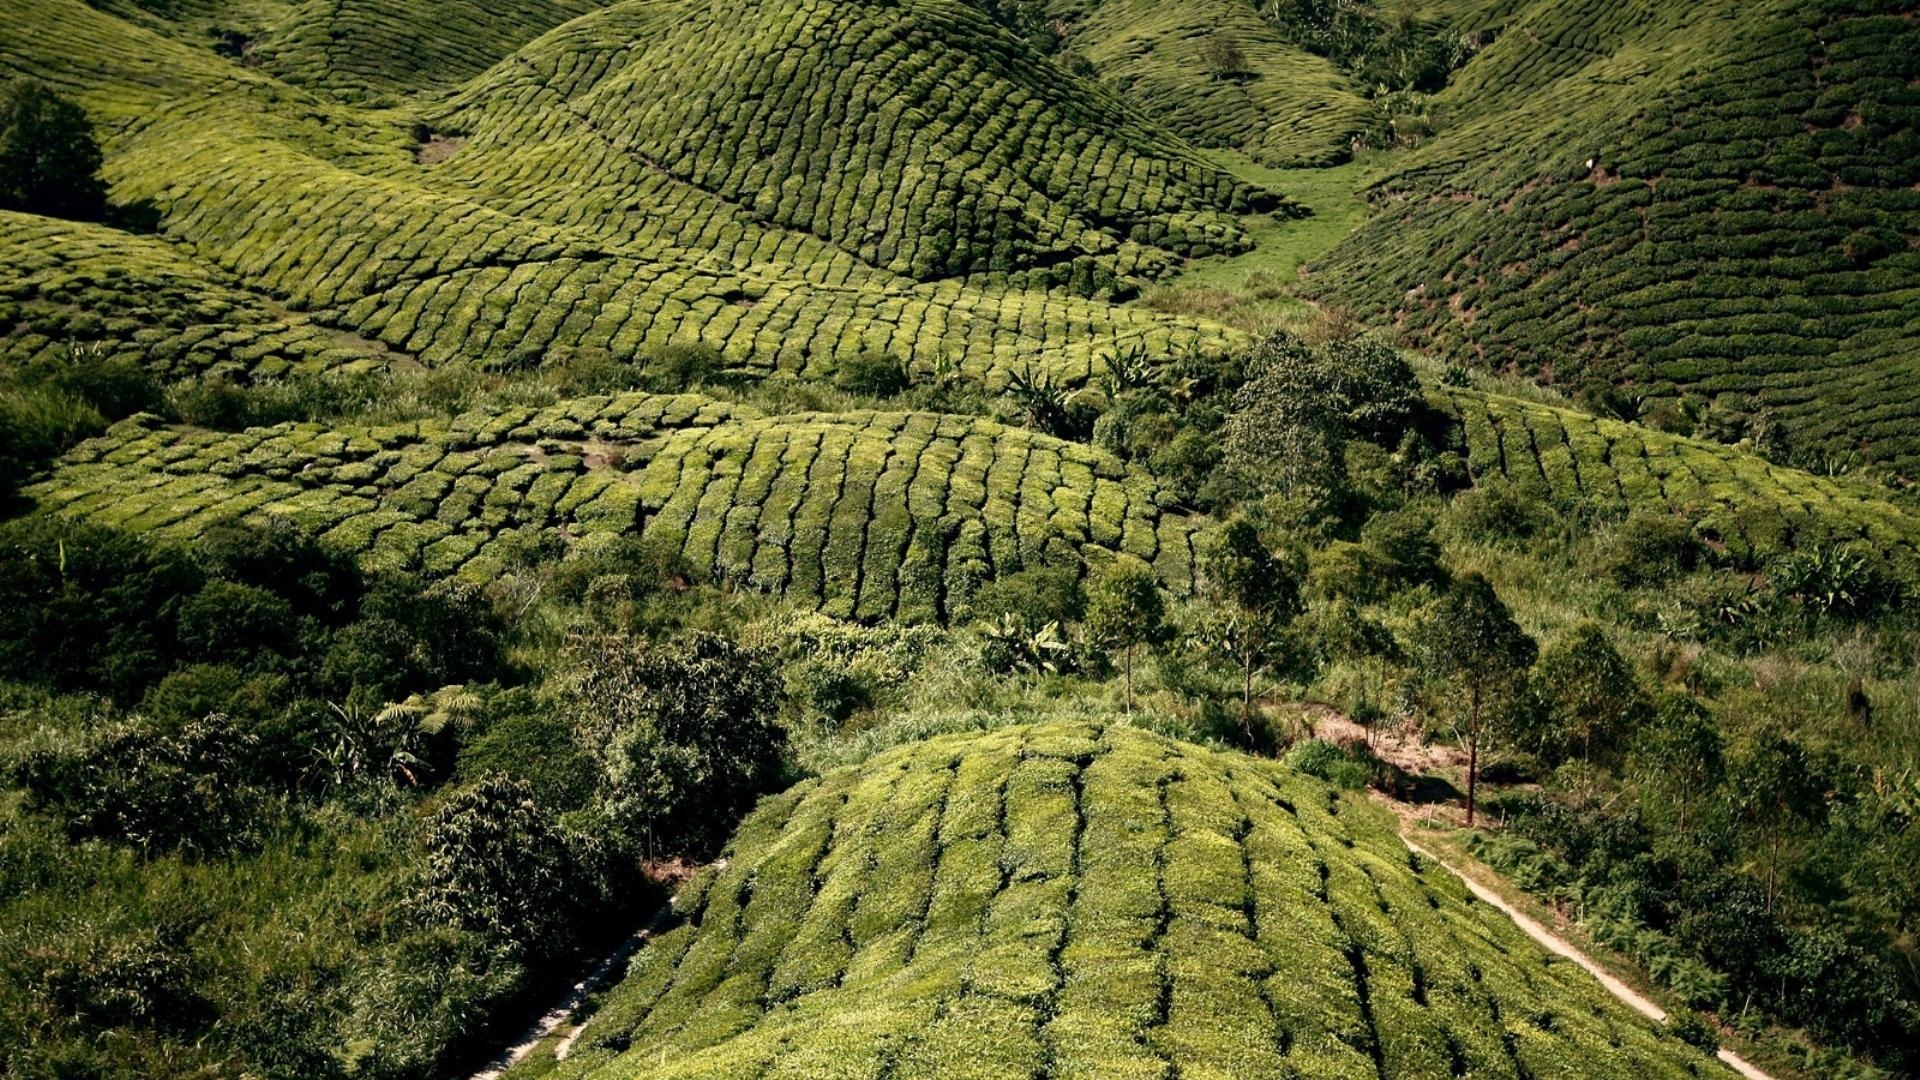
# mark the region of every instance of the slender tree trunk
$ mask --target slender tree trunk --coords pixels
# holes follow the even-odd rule
[[[1472,827],[1475,821],[1477,786],[1478,754],[1480,735],[1480,721],[1481,693],[1476,685],[1471,693],[1469,728],[1469,765],[1466,810],[1466,820],[1468,827]]]
[[[1134,647],[1130,644],[1125,648],[1123,661],[1124,675],[1126,713],[1130,719],[1133,713],[1133,657]]]

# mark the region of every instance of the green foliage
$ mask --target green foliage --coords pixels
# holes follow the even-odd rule
[[[96,220],[106,211],[105,186],[98,175],[104,159],[85,110],[38,81],[22,80],[10,85],[0,103],[0,209],[78,220]]]
[[[1122,652],[1128,712],[1132,711],[1133,665],[1135,652],[1139,647],[1158,645],[1167,633],[1165,607],[1157,579],[1148,568],[1134,560],[1117,559],[1098,573],[1088,590],[1086,625],[1088,635],[1098,647]]]
[[[785,733],[776,722],[782,683],[769,655],[716,634],[694,631],[666,644],[648,645],[615,638],[583,640],[572,651],[577,672],[567,689],[565,708],[583,745],[601,761],[607,784],[600,812],[614,833],[633,848],[699,852],[718,845],[726,825],[778,776]]]
[[[1540,655],[1533,676],[1549,712],[1549,727],[1542,735],[1542,750],[1550,758],[1576,757],[1587,764],[1616,763],[1650,709],[1636,675],[1597,623],[1584,623],[1560,635]]]
[[[588,839],[565,831],[534,800],[533,789],[525,782],[490,773],[458,791],[432,812],[423,825],[421,874],[408,901],[411,912],[425,925],[450,927],[472,932],[499,944],[524,962],[564,955],[584,937],[578,920],[597,906],[605,883],[596,880],[597,853]]]
[[[1574,965],[1552,960],[1452,876],[1406,854],[1386,813],[1285,766],[1165,740],[1130,727],[1051,723],[923,740],[828,773],[762,805],[740,830],[727,860],[681,891],[678,929],[645,945],[553,1075],[589,1079],[886,1072],[905,1077],[1022,1075],[1044,1066],[1065,1075],[1119,1076],[1277,1074],[1295,1066],[1328,1076],[1446,1075],[1449,1044],[1488,1067],[1603,1077],[1679,1077],[1714,1068],[1702,1053],[1631,1016]]]
[[[1491,704],[1495,716],[1517,696],[1523,676],[1537,655],[1537,644],[1517,624],[1484,577],[1471,573],[1455,578],[1446,591],[1426,610],[1415,631],[1415,660],[1428,677],[1465,699],[1458,721],[1469,747],[1467,814],[1468,825],[1474,822],[1479,751],[1483,735],[1483,711]]]

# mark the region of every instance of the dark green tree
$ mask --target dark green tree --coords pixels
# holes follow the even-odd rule
[[[1691,836],[1697,808],[1722,780],[1725,771],[1722,740],[1707,710],[1688,696],[1674,694],[1662,701],[1635,739],[1629,757],[1629,771],[1641,788],[1673,807],[1676,830],[1683,839]]]
[[[782,681],[769,653],[741,645],[722,635],[697,630],[664,644],[637,643],[618,637],[593,639],[575,648],[577,671],[565,702],[579,737],[602,764],[605,788],[602,808],[613,826],[633,842],[676,850],[700,850],[724,836],[732,821],[778,778],[786,734],[776,721]]]
[[[1782,735],[1762,735],[1736,755],[1729,769],[1729,789],[1737,812],[1753,834],[1760,853],[1760,871],[1766,913],[1773,914],[1778,904],[1785,857],[1792,842],[1823,815],[1826,786],[1818,763],[1802,744]]]
[[[1133,707],[1133,673],[1135,653],[1140,646],[1157,644],[1165,634],[1165,609],[1156,578],[1150,569],[1136,560],[1122,559],[1116,561],[1099,574],[1089,592],[1086,625],[1089,635],[1102,648],[1121,651],[1127,713],[1131,715]]]
[[[1535,672],[1536,685],[1549,710],[1548,750],[1556,756],[1572,753],[1589,765],[1616,762],[1635,728],[1644,720],[1648,705],[1635,674],[1599,626],[1588,621],[1561,636],[1543,651]]]
[[[424,828],[421,872],[410,899],[415,916],[427,925],[451,927],[476,933],[517,956],[539,956],[570,937],[571,915],[578,909],[582,884],[592,876],[581,872],[587,861],[575,858],[575,844],[537,803],[527,782],[491,773],[448,798],[428,817]]]
[[[105,212],[105,187],[98,174],[104,159],[85,110],[36,81],[15,82],[0,104],[0,208],[78,220],[98,220]]]
[[[1239,669],[1241,682],[1241,722],[1244,736],[1252,739],[1252,700],[1255,680],[1285,660],[1288,653],[1288,627],[1301,610],[1300,584],[1295,570],[1268,548],[1253,524],[1241,517],[1224,524],[1203,542],[1200,569],[1208,611],[1203,637],[1208,646]]]
[[[1489,706],[1500,705],[1523,689],[1523,677],[1537,656],[1537,643],[1520,628],[1489,582],[1476,572],[1458,576],[1444,594],[1429,607],[1415,631],[1414,653],[1426,676],[1461,698],[1463,731],[1468,747],[1467,823],[1471,826],[1475,820],[1479,758]]]

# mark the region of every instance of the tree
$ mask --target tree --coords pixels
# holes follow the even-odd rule
[[[1465,731],[1469,751],[1467,805],[1467,821],[1470,827],[1475,819],[1479,755],[1487,706],[1505,701],[1522,688],[1522,676],[1533,663],[1538,645],[1519,627],[1490,584],[1479,573],[1462,574],[1428,610],[1416,630],[1415,652],[1424,673],[1465,698]]]
[[[1817,764],[1805,748],[1790,738],[1777,735],[1761,736],[1736,757],[1731,767],[1731,790],[1736,811],[1755,833],[1761,849],[1761,875],[1767,914],[1774,913],[1778,899],[1783,858],[1788,842],[1805,826],[1813,822],[1824,808],[1824,787]]]
[[[1202,545],[1201,575],[1211,610],[1204,636],[1208,645],[1235,664],[1241,675],[1241,722],[1245,736],[1252,738],[1251,705],[1254,680],[1285,658],[1288,626],[1301,609],[1299,581],[1293,569],[1266,547],[1255,527],[1243,518],[1236,518],[1223,526]]]
[[[1305,344],[1285,333],[1273,335],[1258,345],[1248,365],[1256,374],[1234,394],[1233,411],[1223,427],[1223,459],[1228,468],[1257,491],[1295,498],[1338,489],[1345,479],[1343,448],[1345,439],[1344,422],[1337,409],[1337,392],[1331,373]]]
[[[1150,569],[1136,560],[1123,559],[1116,561],[1100,574],[1090,591],[1086,623],[1089,634],[1102,648],[1117,649],[1122,652],[1127,714],[1131,716],[1133,708],[1133,666],[1135,650],[1140,646],[1156,644],[1164,635],[1165,609],[1156,579]]]
[[[1216,79],[1230,79],[1246,73],[1248,69],[1246,56],[1237,39],[1231,35],[1221,32],[1216,32],[1208,36],[1203,45],[1203,59],[1210,75]]]
[[[1684,838],[1691,834],[1693,810],[1720,782],[1724,772],[1721,737],[1705,708],[1691,698],[1675,694],[1662,701],[1636,739],[1630,757],[1631,770],[1644,789],[1665,795],[1675,806],[1677,832]]]
[[[1588,621],[1559,638],[1542,653],[1534,678],[1549,709],[1555,753],[1576,745],[1581,761],[1595,765],[1595,745],[1598,741],[1602,757],[1612,759],[1644,717],[1647,705],[1635,674],[1598,625]]]
[[[601,763],[605,784],[603,810],[617,829],[650,848],[660,841],[679,849],[698,849],[723,836],[732,823],[779,775],[786,735],[776,722],[782,681],[770,655],[714,633],[696,631],[664,644],[635,643],[618,637],[588,640],[574,654],[579,669],[566,695],[567,711],[581,740]]]
[[[453,794],[430,815],[423,830],[423,870],[411,898],[414,914],[424,923],[474,932],[520,956],[540,956],[572,936],[570,916],[579,902],[581,872],[572,841],[537,803],[527,782],[491,773],[472,786]]]
[[[22,81],[11,87],[0,107],[0,208],[79,220],[97,220],[105,211],[105,187],[97,175],[104,159],[85,111],[37,81]]]

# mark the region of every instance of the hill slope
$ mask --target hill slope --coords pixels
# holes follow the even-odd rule
[[[1430,145],[1402,158],[1371,192],[1379,215],[1314,268],[1314,289],[1399,328],[1412,340],[1574,383],[1590,377],[1633,384],[1662,397],[1748,395],[1785,422],[1796,449],[1810,452],[1857,447],[1904,468],[1920,462],[1920,420],[1909,387],[1920,358],[1920,253],[1911,244],[1920,226],[1920,29],[1902,3],[1520,4],[1489,18],[1504,28],[1438,99],[1444,130]]]
[[[1067,41],[1090,61],[1102,79],[1116,86],[1127,98],[1199,146],[1242,150],[1259,163],[1279,167],[1335,164],[1350,155],[1356,137],[1378,125],[1378,112],[1332,62],[1299,49],[1261,18],[1246,0],[1098,0],[1077,11]],[[1214,71],[1208,52],[1217,41],[1239,49],[1245,71]]]
[[[1016,42],[955,4],[916,5],[929,27],[968,31],[920,69],[888,27],[915,26],[846,1],[810,13],[769,5],[695,20],[758,51],[760,67],[688,69],[686,57],[718,55],[686,35],[686,12],[672,5],[632,3],[566,25],[493,70],[432,120],[455,134],[452,157],[419,153],[413,112],[367,112],[300,90],[137,21],[119,19],[73,0],[29,0],[21,31],[0,41],[0,69],[44,79],[80,97],[104,129],[114,199],[152,208],[165,241],[322,324],[351,331],[429,362],[536,363],[556,344],[626,356],[669,342],[706,341],[743,365],[825,374],[845,351],[883,350],[929,364],[946,360],[995,384],[1021,364],[1084,377],[1104,354],[1134,342],[1158,350],[1221,346],[1218,328],[1085,299],[1187,252],[1245,243],[1231,209],[1271,204],[1096,90],[1027,73]],[[734,103],[724,123],[630,109],[631,101],[693,100],[666,91],[698,76],[710,99]],[[828,52],[799,44],[829,30],[872,57],[848,83]],[[860,133],[861,157],[819,151],[824,132]],[[781,69],[780,56],[814,56],[805,71]],[[778,180],[759,165],[783,146]],[[1066,190],[1099,192],[1096,200],[1064,199]],[[962,144],[993,148],[968,162]],[[797,98],[769,97],[774,80]]]
[[[1128,1077],[1188,1077],[1727,1076],[1715,1062],[1630,1014],[1576,966],[1545,954],[1504,918],[1473,901],[1457,878],[1408,854],[1384,813],[1272,764],[1177,743],[1130,728],[1054,724],[940,738],[890,752],[767,801],[741,828],[723,868],[702,873],[676,900],[680,924],[645,947],[554,1077],[1002,1077],[1020,1075]]]
[[[689,394],[666,396],[634,393],[572,400],[548,408],[473,411],[448,422],[369,428],[289,424],[229,434],[127,422],[73,450],[48,481],[29,490],[45,510],[186,540],[221,519],[269,516],[288,517],[370,564],[492,581],[516,555],[544,544],[591,545],[638,533],[671,539],[697,567],[738,583],[814,601],[838,617],[944,619],[987,578],[1046,563],[1069,565],[1122,552],[1153,564],[1175,592],[1191,587],[1194,516],[1174,510],[1158,482],[1087,446],[969,418],[923,413],[804,414],[774,417]]]

